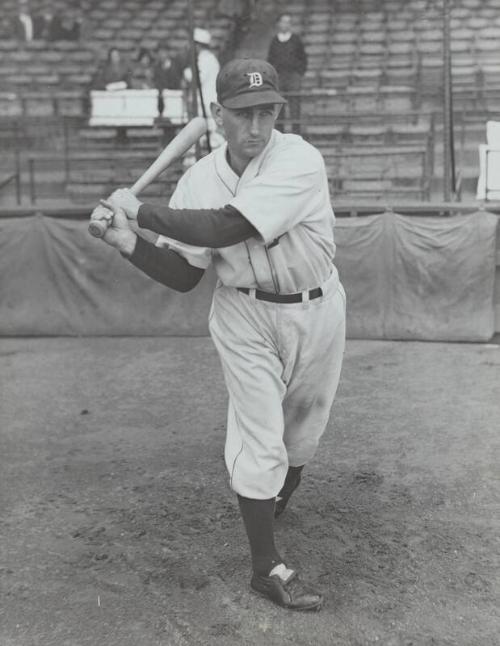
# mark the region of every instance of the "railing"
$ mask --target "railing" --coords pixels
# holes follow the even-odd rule
[[[20,172],[17,168],[16,171],[12,173],[5,176],[0,176],[0,190],[7,186],[12,182],[15,182],[16,192],[16,202],[19,206],[21,203],[21,191]]]
[[[2,190],[8,186],[12,183],[16,184],[15,185],[15,189],[16,201],[17,205],[21,205],[21,168],[19,151],[16,151],[14,159],[14,170],[5,174],[0,174],[0,190]]]
[[[414,140],[416,145],[427,145],[425,189],[428,189],[428,178],[433,176],[435,142],[440,139],[441,115],[438,110],[424,110],[386,111],[382,113],[363,111],[349,114],[336,112],[315,115],[308,113],[312,96],[302,94],[304,101],[309,100],[308,109],[303,105],[303,116],[300,120],[300,126],[304,137],[320,148],[325,143],[325,154],[333,159],[342,155],[352,156],[361,141],[353,126],[385,124],[386,132],[378,138],[373,137],[373,145],[386,146],[410,145],[410,140]],[[86,122],[81,117],[37,118],[31,117],[21,118],[8,117],[0,120],[0,133],[3,137],[2,148],[13,152],[21,149],[21,164],[32,164],[29,174],[32,189],[30,195],[36,199],[36,179],[40,162],[34,156],[31,163],[32,150],[40,149],[60,157],[63,166],[65,179],[69,177],[68,160],[79,153],[78,128]],[[454,110],[457,154],[458,199],[460,199],[461,177],[468,177],[463,173],[465,140],[470,123],[498,118],[500,111],[473,109],[463,106]],[[412,126],[425,123],[426,128],[409,128],[405,134],[405,125]],[[315,92],[313,100],[330,94]],[[161,138],[158,139],[158,150],[162,145]],[[291,122],[288,118],[286,124],[289,130]],[[331,135],[337,127],[337,135]],[[469,171],[472,164],[469,159]]]
[[[139,151],[133,152],[129,151],[118,157],[111,151],[100,153],[79,154],[69,153],[66,149],[64,156],[47,154],[40,156],[27,155],[28,168],[29,198],[32,205],[36,204],[38,197],[37,171],[39,164],[47,163],[59,165],[62,170],[61,176],[66,190],[74,183],[91,188],[105,185],[109,186],[111,190],[120,186],[132,184],[143,170],[153,162],[154,158]],[[172,166],[170,173],[158,177],[150,186],[166,185],[176,167]],[[94,164],[93,169],[78,170],[79,163]],[[130,165],[136,163],[141,170],[130,170]],[[105,168],[95,168],[100,162]],[[89,178],[89,174],[95,176]]]

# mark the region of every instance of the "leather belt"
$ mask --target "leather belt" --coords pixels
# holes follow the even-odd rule
[[[303,292],[288,294],[275,294],[257,290],[255,290],[255,295],[256,299],[276,303],[299,303],[303,301]],[[309,299],[311,300],[323,296],[322,288],[318,287],[313,289],[309,290]],[[251,291],[249,288],[236,288],[243,293],[249,295]]]

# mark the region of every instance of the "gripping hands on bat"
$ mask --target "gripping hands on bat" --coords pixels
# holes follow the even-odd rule
[[[175,161],[181,158],[186,151],[197,142],[207,129],[206,121],[201,117],[195,117],[188,123],[166,147],[157,158],[145,171],[130,189],[122,189],[116,192],[111,196],[111,200],[115,205],[123,207],[129,217],[139,207],[140,203],[135,197]],[[112,213],[101,204],[93,211],[89,225],[89,232],[96,237],[103,237],[111,221]],[[116,193],[120,193],[119,202]],[[137,210],[134,215],[137,217]]]
[[[102,237],[103,241],[119,250],[123,254],[129,257],[133,253],[136,242],[136,234],[129,219],[125,210],[114,202],[110,200],[101,200],[100,206],[95,210],[102,209],[102,219],[106,224]]]
[[[139,208],[142,203],[137,199],[130,189],[118,189],[106,200],[100,200],[100,204],[95,208],[92,214],[89,229],[92,234],[103,239],[107,243],[126,253],[133,241],[132,250],[135,243],[135,236],[134,229],[127,220],[136,221]],[[121,245],[126,242],[127,250],[122,250]]]

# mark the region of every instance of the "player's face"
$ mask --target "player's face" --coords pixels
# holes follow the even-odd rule
[[[273,104],[268,104],[238,109],[231,109],[222,107],[220,115],[230,154],[248,163],[253,158],[259,155],[265,147],[270,139],[275,122],[278,115],[280,106]]]

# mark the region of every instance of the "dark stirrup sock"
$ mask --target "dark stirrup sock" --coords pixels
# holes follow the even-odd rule
[[[276,499],[275,512],[275,518],[279,517],[284,511],[291,496],[300,483],[302,470],[304,465],[296,467],[290,466],[288,469],[285,481]]]
[[[248,498],[238,495],[238,500],[250,546],[253,570],[256,574],[267,576],[273,567],[282,561],[274,542],[274,514],[275,500],[274,498],[262,500]]]
[[[300,482],[301,475],[304,465],[296,467],[289,466],[288,469],[284,484],[278,496],[282,496],[286,494],[290,495],[296,488]]]

